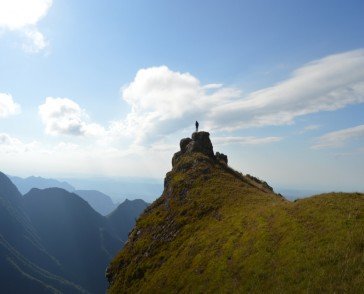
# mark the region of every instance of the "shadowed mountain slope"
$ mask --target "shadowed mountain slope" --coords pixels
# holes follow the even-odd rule
[[[293,203],[274,193],[270,186],[256,178],[236,172],[227,166],[227,157],[221,153],[214,155],[208,132],[200,132],[180,141],[181,150],[175,154],[172,160],[172,171],[166,174],[163,195],[145,210],[129,236],[128,242],[109,266],[106,274],[110,284],[109,293],[204,293],[208,292],[257,293],[337,292],[360,293],[364,287],[364,225],[364,195],[337,193],[321,195],[297,201]]]
[[[129,200],[127,199],[122,203],[109,215],[107,217],[111,224],[114,228],[121,240],[126,241],[129,233],[135,224],[136,220],[148,205],[149,204],[140,199],[134,200]]]
[[[105,291],[106,283],[104,279],[104,271],[109,261],[118,249],[122,248],[122,243],[116,236],[108,222],[105,218],[91,208],[91,206],[77,195],[58,188],[50,188],[45,190],[33,189],[24,196],[24,206],[45,247],[61,264],[67,273],[70,280],[74,281],[92,293],[101,293]]]
[[[22,201],[22,197],[15,185],[11,182],[7,176],[0,172],[0,273],[0,291],[3,293],[58,293],[62,292],[73,293],[80,293],[85,292],[81,288],[68,281],[63,277],[64,273],[58,261],[47,252],[30,220],[25,212]]]

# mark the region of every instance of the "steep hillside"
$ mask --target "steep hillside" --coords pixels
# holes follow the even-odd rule
[[[125,246],[109,266],[106,274],[110,284],[109,293],[204,293],[208,292],[261,293],[341,292],[360,293],[364,287],[364,195],[336,193],[316,196],[293,203],[274,193],[268,184],[254,177],[238,173],[227,166],[227,156],[218,153],[214,155],[208,132],[200,132],[180,141],[181,150],[175,154],[172,161],[173,169],[166,175],[163,195],[145,210],[137,222]]]
[[[0,271],[0,293],[55,293],[59,292],[76,293],[81,293],[85,291],[68,281],[63,277],[64,273],[58,261],[47,252],[40,239],[34,227],[31,223],[24,209],[21,195],[13,183],[4,174],[0,172]]]
[[[100,213],[102,215],[107,215],[113,211],[117,207],[109,196],[103,193],[96,190],[75,190],[74,193],[78,195],[89,203],[93,209]]]
[[[122,247],[122,242],[118,239],[105,218],[92,209],[88,203],[77,195],[58,188],[43,189],[45,190],[33,189],[24,196],[24,205],[28,214],[44,245],[52,256],[56,258],[67,273],[67,278],[80,285],[92,293],[101,293],[105,291],[106,286],[106,282],[104,278],[104,272],[107,265],[112,256]]]
[[[122,203],[109,215],[107,217],[111,224],[114,228],[121,240],[126,241],[129,233],[134,226],[136,220],[148,205],[149,204],[140,199],[130,201],[127,199]]]

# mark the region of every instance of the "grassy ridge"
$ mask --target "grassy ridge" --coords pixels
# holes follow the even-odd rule
[[[291,203],[276,194],[253,183],[247,178],[229,169],[223,164],[210,159],[202,154],[196,153],[190,155],[182,156],[171,172],[167,174],[164,193],[139,219],[129,238],[129,242],[109,266],[109,277],[112,282],[109,293],[156,293],[243,292],[344,292],[359,293],[364,287],[364,195],[336,193],[317,196]]]

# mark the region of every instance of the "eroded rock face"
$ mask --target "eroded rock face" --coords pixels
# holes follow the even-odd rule
[[[228,160],[227,161],[227,156],[223,154],[218,152],[214,156],[213,146],[210,139],[210,133],[202,131],[200,132],[195,132],[192,134],[192,138],[183,138],[180,142],[180,151],[175,153],[172,159],[172,165],[174,167],[180,156],[186,153],[200,152],[214,159],[216,159],[227,164]]]

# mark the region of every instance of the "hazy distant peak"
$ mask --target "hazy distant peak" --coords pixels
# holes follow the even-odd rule
[[[95,190],[75,190],[74,193],[78,195],[86,201],[98,212],[103,215],[106,215],[112,212],[116,207],[111,198],[111,197],[99,191]]]
[[[59,181],[55,179],[45,178],[37,176],[30,176],[26,178],[23,178],[15,176],[9,176],[9,177],[23,195],[28,192],[33,188],[37,188],[42,189],[54,187],[62,188],[70,192],[74,192],[75,188],[67,182],[63,181]]]

